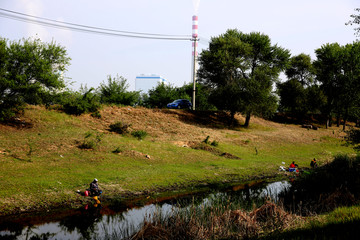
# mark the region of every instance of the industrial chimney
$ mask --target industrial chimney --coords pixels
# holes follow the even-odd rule
[[[196,74],[197,58],[198,52],[197,54],[198,28],[198,16],[194,15],[192,18],[192,32],[193,50],[192,54],[193,56],[193,99],[192,103],[193,107],[193,110],[195,110],[195,102],[196,84]]]

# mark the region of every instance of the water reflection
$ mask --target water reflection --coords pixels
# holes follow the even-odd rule
[[[28,224],[35,221],[31,218],[26,218],[23,222],[19,219],[7,221],[0,221],[0,238],[9,239],[125,239],[137,232],[143,224],[144,218],[151,219],[155,212],[165,218],[168,217],[178,208],[188,208],[194,205],[206,207],[217,204],[231,204],[236,207],[240,207],[244,209],[250,209],[255,205],[260,206],[267,198],[271,198],[275,203],[279,200],[278,195],[281,191],[290,187],[289,182],[276,182],[262,186],[240,185],[218,191],[214,191],[204,194],[189,195],[173,199],[169,198],[163,201],[129,209],[117,207],[124,210],[115,213],[108,207],[103,207],[100,205],[88,205],[70,214],[63,216],[54,214],[41,223]]]

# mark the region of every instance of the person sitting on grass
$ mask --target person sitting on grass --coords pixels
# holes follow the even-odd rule
[[[315,158],[311,161],[310,165],[312,168],[316,168],[317,167],[317,163]]]
[[[289,172],[295,172],[297,167],[299,166],[296,164],[295,164],[294,160],[290,165],[289,168]]]

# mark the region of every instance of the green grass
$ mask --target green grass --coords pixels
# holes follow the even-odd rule
[[[242,129],[228,133],[223,133],[225,141],[219,140],[219,144],[216,148],[242,158],[240,159],[228,159],[203,150],[197,150],[177,146],[168,141],[158,140],[156,136],[147,137],[140,141],[130,135],[126,136],[108,132],[98,131],[96,121],[85,124],[81,118],[67,115],[63,113],[36,108],[29,108],[26,112],[26,116],[32,119],[33,127],[29,128],[5,130],[0,129],[0,151],[5,153],[0,153],[0,179],[4,187],[0,189],[0,212],[8,213],[20,208],[29,210],[37,207],[38,201],[51,205],[81,202],[81,198],[73,192],[78,189],[85,190],[94,177],[98,178],[100,187],[105,191],[107,197],[117,196],[126,191],[133,192],[159,188],[164,188],[179,184],[185,187],[201,182],[218,182],[234,180],[246,181],[250,178],[263,174],[276,174],[278,168],[282,161],[289,163],[294,160],[302,167],[307,167],[311,159],[316,157],[320,163],[327,161],[334,155],[338,153],[353,153],[352,149],[345,146],[335,138],[323,138],[319,141],[309,144],[283,142],[279,143],[250,141],[242,141],[243,144],[238,144],[243,132],[250,133],[257,131],[263,131],[272,132],[270,128],[264,126],[256,125],[249,129]],[[88,131],[95,134],[103,134],[100,141],[95,149],[78,149]],[[112,153],[117,148],[121,149],[121,153]],[[225,129],[217,130],[222,133]]]
[[[320,239],[357,239],[359,234],[360,214],[360,206],[353,206],[349,207],[340,207],[329,213],[318,216],[318,215],[311,217],[306,218],[305,221],[301,224],[293,226],[286,231],[270,235],[271,236],[265,236],[260,239],[290,239],[294,240],[297,239],[301,240]]]

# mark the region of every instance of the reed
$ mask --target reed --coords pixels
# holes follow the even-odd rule
[[[267,200],[262,206],[249,211],[238,209],[232,209],[230,202],[225,205],[213,205],[209,206],[203,205],[197,206],[193,205],[188,208],[179,210],[173,213],[171,217],[164,219],[155,215],[151,220],[146,220],[140,230],[129,238],[134,240],[141,239],[161,239],[166,240],[175,239],[196,239],[200,240],[207,239],[246,239],[258,237],[276,232],[284,231],[292,226],[296,222],[302,221],[299,217],[285,212],[283,208]]]

